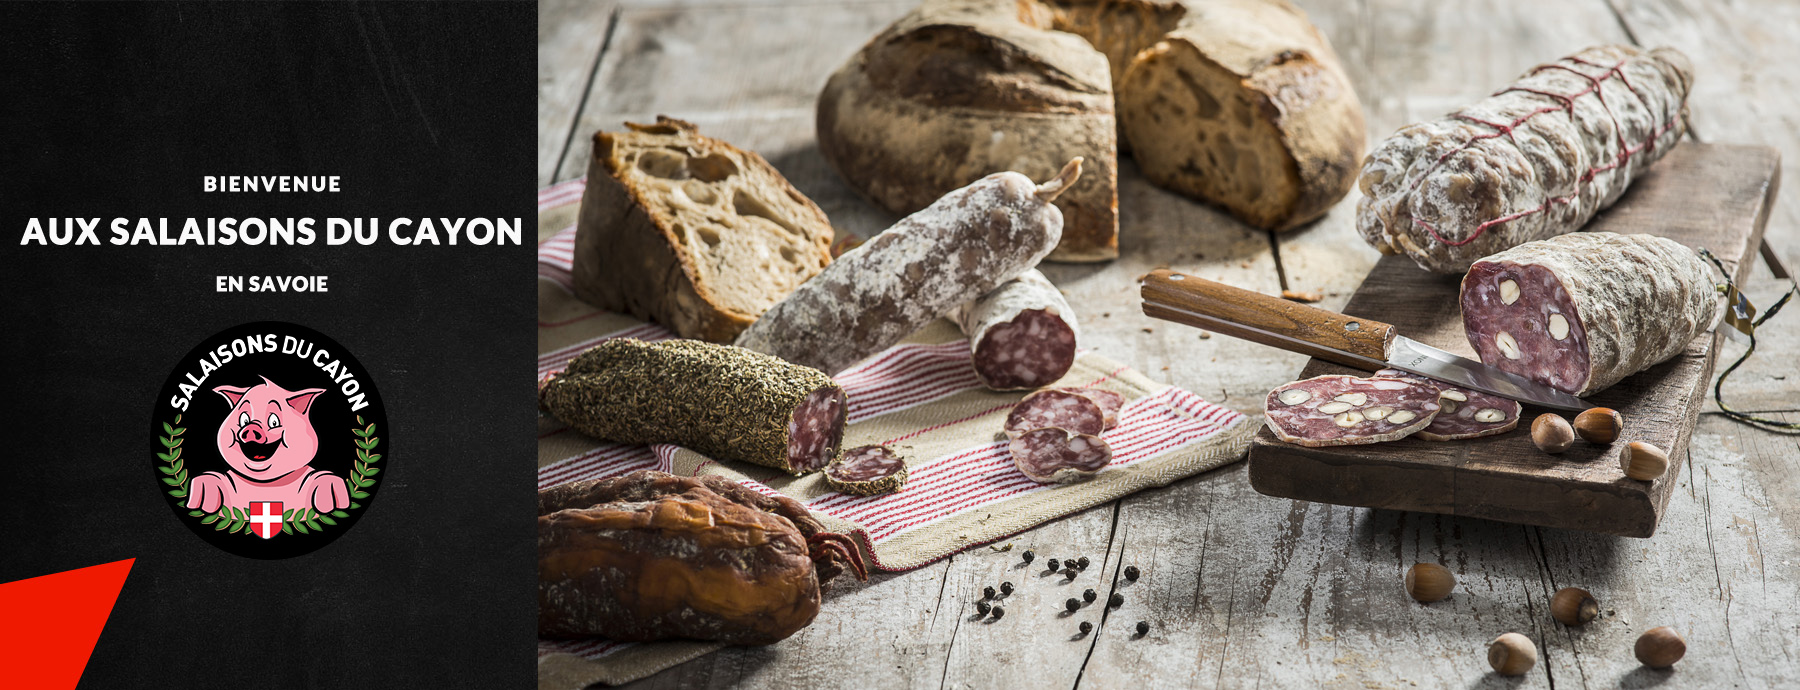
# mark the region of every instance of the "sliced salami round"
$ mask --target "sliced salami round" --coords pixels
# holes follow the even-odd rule
[[[1431,424],[1416,433],[1415,437],[1432,441],[1458,440],[1496,435],[1515,429],[1523,411],[1520,403],[1503,397],[1457,387],[1445,382],[1396,369],[1383,369],[1374,374],[1374,378],[1393,378],[1438,387],[1441,410]]]
[[[907,469],[903,458],[892,449],[881,445],[869,445],[846,450],[840,457],[825,469],[823,474],[829,487],[838,492],[862,495],[870,495],[893,492],[902,488],[907,478]]]
[[[1039,428],[1022,433],[1011,440],[1009,450],[1016,466],[1027,478],[1040,483],[1070,483],[1092,477],[1111,462],[1112,452],[1107,443],[1098,436],[1073,432],[1060,428]]]
[[[1075,358],[1078,329],[1073,311],[1056,286],[1033,268],[958,309],[953,318],[971,341],[973,367],[983,384],[996,391],[1037,388],[1055,382],[1068,372]]]
[[[1440,412],[1439,389],[1433,385],[1392,378],[1361,378],[1343,375],[1327,375],[1286,384],[1271,391],[1265,403],[1266,424],[1279,439],[1299,445],[1313,447],[1367,444],[1395,440],[1412,434],[1428,426]]]
[[[1036,429],[1057,427],[1079,434],[1099,435],[1107,428],[1104,408],[1094,399],[1085,395],[1058,389],[1046,389],[1031,394],[1020,400],[1009,414],[1005,424],[1005,430],[1008,436],[1013,437]]]
[[[1056,388],[1051,390],[1075,394],[1089,398],[1099,405],[1104,416],[1104,429],[1109,430],[1117,426],[1119,413],[1127,400],[1122,394],[1107,390],[1086,388]]]

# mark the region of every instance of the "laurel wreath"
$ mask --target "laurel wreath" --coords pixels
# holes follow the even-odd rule
[[[383,456],[373,452],[379,444],[375,423],[366,423],[360,415],[356,418],[358,425],[366,425],[350,430],[359,438],[355,441],[358,457],[348,480],[349,494],[352,499],[367,499],[370,494],[365,490],[377,484],[374,477],[381,469],[375,465]],[[159,440],[167,451],[155,454],[165,464],[158,469],[165,475],[161,481],[174,488],[167,492],[180,504],[188,496],[190,477],[182,457],[182,434],[187,430],[179,425],[183,416],[178,413],[171,422],[162,423],[165,434]],[[288,534],[322,532],[326,526],[337,526],[337,519],[349,518],[349,513],[342,508],[323,514],[308,508],[287,510],[283,512],[282,532]],[[225,506],[211,514],[201,510],[189,510],[189,517],[202,517],[201,524],[212,526],[218,532],[254,534],[246,528],[250,525],[249,515],[242,509]],[[348,510],[359,510],[362,504],[352,500]]]

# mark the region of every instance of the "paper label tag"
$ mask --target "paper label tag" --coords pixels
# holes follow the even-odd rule
[[[1724,291],[1727,309],[1720,323],[1719,330],[1730,339],[1749,346],[1754,333],[1754,321],[1756,314],[1756,309],[1740,291],[1734,283],[1726,283]]]

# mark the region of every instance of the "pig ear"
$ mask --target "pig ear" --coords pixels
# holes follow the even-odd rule
[[[234,408],[237,406],[249,389],[245,387],[223,386],[218,386],[214,390],[226,398],[230,406]]]
[[[326,391],[323,389],[314,388],[316,389],[308,389],[297,392],[286,399],[288,405],[302,415],[308,414],[309,409],[316,396]]]

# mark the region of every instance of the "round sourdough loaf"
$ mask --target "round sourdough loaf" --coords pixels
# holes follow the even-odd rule
[[[1220,206],[1254,227],[1286,230],[1321,216],[1350,189],[1366,145],[1362,110],[1333,50],[1302,12],[1284,0],[927,0],[875,38],[830,78],[819,99],[817,125],[821,151],[853,188],[891,212],[910,212],[987,173],[1008,169],[1043,178],[1072,156],[1082,155],[1093,168],[1057,203],[1065,215],[1064,238],[1050,260],[1097,261],[1117,256],[1116,153],[1129,149],[1150,182]]]

